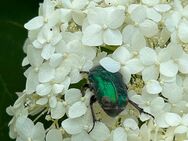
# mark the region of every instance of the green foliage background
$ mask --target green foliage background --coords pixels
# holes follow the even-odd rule
[[[0,140],[3,141],[11,141],[11,140],[8,135],[8,123],[11,118],[7,115],[5,111],[6,107],[13,104],[17,97],[16,96],[15,92],[21,91],[24,89],[25,85],[25,79],[23,75],[24,70],[25,69],[21,67],[22,58],[23,60],[24,54],[22,48],[24,42],[27,37],[27,31],[23,26],[27,21],[37,15],[38,11],[39,3],[43,0],[1,0],[0,7]]]

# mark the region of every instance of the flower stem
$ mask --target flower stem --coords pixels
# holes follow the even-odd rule
[[[46,109],[34,119],[34,122],[36,122],[43,114],[47,112],[47,109]]]

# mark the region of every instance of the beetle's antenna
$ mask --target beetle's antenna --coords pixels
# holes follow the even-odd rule
[[[143,108],[140,108],[137,103],[134,102],[129,99],[128,98],[128,102],[132,105],[141,113],[143,113],[149,115],[153,118],[156,118],[151,114],[149,113],[144,111]]]
[[[93,121],[93,125],[91,129],[89,130],[88,135],[94,128],[96,120],[97,121],[95,116],[93,107],[93,103],[95,103],[97,99],[96,98],[94,94],[93,96],[91,96],[90,100],[90,104],[91,110]]]

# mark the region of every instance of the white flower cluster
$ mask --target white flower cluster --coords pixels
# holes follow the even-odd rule
[[[28,38],[25,43],[24,48],[26,56],[23,60],[22,65],[28,67],[24,74],[27,79],[25,89],[22,93],[18,93],[18,98],[14,105],[7,108],[7,113],[13,117],[9,124],[10,130],[9,135],[17,141],[115,141],[188,141],[188,4],[187,0],[45,0],[40,4],[39,11],[39,15],[25,24],[25,27],[28,31]],[[121,72],[124,82],[128,87],[128,97],[155,118],[145,114],[141,114],[128,104],[125,110],[114,118],[108,117],[100,107],[94,106],[94,115],[101,119],[96,122],[93,130],[89,132],[93,125],[93,117],[90,105],[90,99],[93,94],[89,89],[83,92],[80,85],[83,80],[88,78],[80,71],[87,72],[93,67],[100,64],[108,71],[113,72]]]

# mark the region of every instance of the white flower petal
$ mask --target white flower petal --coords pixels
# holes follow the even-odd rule
[[[63,141],[63,139],[61,131],[57,129],[52,129],[50,130],[49,130],[46,136],[46,141],[54,141],[52,140],[57,141]]]
[[[34,40],[32,43],[33,46],[37,49],[41,49],[43,47],[41,43],[37,40]]]
[[[32,134],[33,141],[34,140],[44,140],[45,136],[45,131],[43,123],[39,122],[37,122],[32,131],[33,131]]]
[[[55,33],[54,35],[56,28],[53,28],[47,24],[48,25],[45,25],[42,29],[41,34],[41,36],[39,33],[38,38],[40,38],[40,35],[41,37],[42,38],[43,38],[46,43],[51,43],[52,39],[53,40]]]
[[[164,99],[160,97],[156,97],[155,99],[151,101],[151,108],[153,113],[154,111],[153,110],[157,111],[157,112],[163,109],[161,108],[164,108],[165,104]]]
[[[69,9],[60,8],[62,9],[58,9],[60,14],[60,16],[59,14],[61,22],[64,22],[65,23],[70,21],[72,17],[71,16],[71,10]]]
[[[147,114],[141,113],[139,117],[142,122],[149,120],[151,116]],[[139,131],[137,129],[137,134],[139,134]],[[146,112],[146,109],[144,109],[145,110]],[[148,112],[149,111],[147,111],[147,112]]]
[[[144,37],[142,33],[138,30],[137,30],[134,34],[131,40],[131,44],[132,46],[131,47],[133,51],[135,51],[139,52],[141,48],[145,47],[146,46],[146,42]]]
[[[56,11],[52,10],[54,11],[49,14],[51,16],[48,16],[48,25],[53,26],[55,26],[60,20],[60,14],[58,10],[54,10]],[[49,10],[48,12],[50,12]]]
[[[188,131],[188,127],[181,125],[177,127],[176,127],[174,131],[175,134],[182,134],[187,132]]]
[[[170,55],[173,59],[177,59],[180,58],[183,54],[183,48],[179,45],[176,43],[172,43],[174,42],[170,43],[169,43],[167,47],[167,49],[169,52],[169,57]]]
[[[32,19],[24,25],[25,28],[29,30],[34,30],[39,28],[43,25],[44,21],[44,18],[42,16],[38,16]]]
[[[58,94],[62,92],[64,88],[64,85],[62,84],[54,84],[52,88],[52,90],[54,94]]]
[[[43,44],[44,46],[46,42],[47,41],[45,37],[43,31],[44,33],[44,28],[42,28],[42,29],[37,35],[33,35],[31,36],[37,36],[38,45],[39,44],[41,44],[41,48],[43,48]],[[50,33],[52,33],[51,31]],[[34,38],[35,37],[33,37],[33,38]],[[39,47],[39,49],[40,49],[40,48]]]
[[[146,20],[140,24],[139,23],[139,27],[144,36],[149,37],[151,37],[157,34],[158,32],[158,25],[154,22],[151,20]]]
[[[128,12],[129,14],[133,12],[133,10],[134,10],[141,5],[135,4],[130,4],[128,7]]]
[[[138,125],[134,119],[130,118],[126,119],[125,120],[123,123],[124,127],[129,128],[132,130],[138,130],[139,129]]]
[[[188,43],[188,35],[187,37],[188,33],[188,22],[181,22],[179,26],[177,27],[179,27],[178,30],[178,36],[182,42],[187,43]]]
[[[40,105],[44,105],[48,103],[48,98],[44,97],[45,98],[41,98],[36,101],[36,104]]]
[[[125,17],[125,14],[123,13],[125,13],[123,9],[111,7],[107,16],[109,16],[107,18],[107,22],[106,22],[108,27],[112,29],[116,29],[122,25],[124,21]]]
[[[81,25],[79,26],[83,26],[83,23],[86,18],[86,14],[82,11],[72,11],[72,18],[76,24]]]
[[[115,0],[104,0],[105,4],[109,5],[109,6],[113,5],[117,5],[117,1]],[[102,1],[100,0],[94,0],[94,1],[98,2],[96,1]]]
[[[155,119],[156,124],[160,127],[162,128],[166,128],[169,127],[169,126],[166,121],[165,118],[165,114],[162,114],[160,115],[156,118]]]
[[[48,45],[45,46],[42,51],[41,55],[44,59],[48,60],[54,53],[55,52],[55,48],[52,46],[48,44]]]
[[[27,94],[31,94],[36,91],[36,88],[39,83],[38,80],[38,73],[32,70],[31,70],[28,75],[27,77],[26,86],[25,90]]]
[[[179,14],[182,14],[178,12],[174,12],[173,14],[166,19],[165,24],[167,28],[170,32],[172,32],[176,29],[174,28],[177,28],[180,18],[181,20],[181,15]]]
[[[188,93],[188,86],[187,88],[188,84],[188,77],[185,77],[185,78],[183,82],[183,88],[186,93]]]
[[[154,9],[160,12],[165,12],[171,9],[171,6],[168,4],[158,4],[154,6]]]
[[[149,6],[153,6],[159,3],[161,1],[159,0],[142,0],[143,3]]]
[[[126,67],[131,74],[135,74],[141,72],[144,68],[144,67],[141,62],[140,60],[135,58],[136,59],[132,59],[130,60],[126,63]]]
[[[86,60],[88,59],[92,59],[91,60],[95,58],[96,54],[96,48],[93,47],[83,46],[81,42],[79,41],[81,40],[72,40],[74,41],[71,41],[66,45],[67,49],[66,47],[66,52],[75,53],[81,57],[81,55],[82,57],[83,55]]]
[[[155,51],[155,50],[152,49],[148,47],[145,47],[141,49],[139,53],[140,57],[140,59],[144,65],[151,65],[155,63],[157,59],[157,55]]]
[[[131,100],[138,104],[139,105],[144,105],[144,103],[143,98],[139,95],[133,95],[132,97],[131,95]]]
[[[152,65],[148,67],[145,67],[143,71],[142,72],[142,78],[145,82],[149,80],[153,80],[151,79],[156,80],[157,80],[157,79],[159,75],[159,68],[157,66],[153,65]]]
[[[188,114],[186,114],[182,116],[182,124],[186,126],[188,126]]]
[[[107,12],[106,14],[106,9],[99,7],[94,7],[96,8],[91,8],[88,12],[87,18],[90,25],[91,24],[97,24],[103,26],[105,24],[106,20],[107,16],[106,18]]]
[[[122,127],[120,127],[116,128],[113,132],[113,141],[127,141],[127,135],[125,131]]]
[[[178,114],[174,113],[171,113],[169,112],[165,114],[165,119],[166,123],[170,125],[171,126],[176,126],[180,124],[181,118]]]
[[[188,6],[186,5],[183,9],[182,15],[187,18],[188,16]]]
[[[39,71],[38,78],[39,76],[39,81],[43,83],[44,82],[48,82],[52,80],[55,76],[55,69],[51,67],[48,63],[43,63],[40,68]]]
[[[63,62],[60,66],[56,68],[55,72],[55,76],[54,81],[60,83],[64,81],[65,81],[66,77],[67,77],[71,70],[71,67],[69,63],[71,62],[68,63],[67,61],[63,61]]]
[[[28,56],[24,57],[24,59],[22,61],[22,67],[29,65],[29,61],[27,57]]]
[[[41,84],[37,85],[36,89],[36,93],[41,96],[44,96],[50,93],[52,88],[52,86],[48,83],[43,83],[45,84]]]
[[[24,138],[32,137],[32,132],[31,131],[34,127],[34,123],[28,118],[24,116],[21,116],[17,118],[15,127],[17,131],[18,134]]]
[[[122,36],[120,31],[118,30],[114,30],[108,29],[104,31],[103,35],[104,43],[108,45],[121,45],[122,43]]]
[[[81,75],[79,70],[77,69],[73,69],[70,73],[71,84],[72,83],[77,83],[82,79],[82,75]]]
[[[62,118],[65,114],[65,108],[62,102],[57,102],[56,107],[55,108],[51,108],[51,117],[54,119],[58,119]]]
[[[64,120],[61,124],[62,126],[68,134],[77,134],[81,132],[83,128],[83,123],[81,118],[77,118],[75,119],[68,119]]]
[[[82,9],[88,4],[88,0],[73,0],[72,2],[72,6],[73,8],[78,10]]]
[[[84,71],[89,72],[89,71],[93,66],[93,61],[91,60],[87,60],[82,67],[83,68],[80,70]]]
[[[109,137],[110,133],[109,129],[108,129],[104,123],[100,122],[96,122],[95,125],[94,129],[90,132],[90,135],[94,140],[99,141],[104,141]]]
[[[169,55],[169,49],[168,48],[164,48],[159,51],[158,56],[159,63],[162,62],[163,62],[170,61],[168,60],[172,57]]]
[[[159,37],[160,35],[159,39],[160,41],[159,42],[159,46],[164,46],[168,41],[171,35],[171,33],[166,29],[168,28],[163,28],[160,32]],[[161,39],[162,39],[162,40],[161,41]]]
[[[178,68],[181,73],[183,73],[187,74],[188,72],[188,54],[184,54],[179,58],[178,63]]]
[[[107,71],[114,73],[119,71],[120,69],[120,63],[116,61],[109,57],[106,57],[100,60],[100,65],[104,67]]]
[[[65,100],[68,104],[72,104],[75,103],[75,102],[80,100],[82,96],[82,95],[81,91],[78,89],[72,88],[68,90],[65,92]]]
[[[133,25],[128,25],[123,29],[122,36],[123,34],[123,39],[124,43],[129,44],[131,44],[131,41],[133,36],[137,30]]]
[[[170,103],[171,102],[172,103],[176,103],[180,101],[181,99],[182,101],[182,94],[183,92],[182,87],[179,86],[175,83],[167,83],[165,84],[164,84],[163,88],[162,95],[168,99]]]
[[[97,46],[102,45],[103,42],[102,37],[102,27],[96,24],[91,24],[93,25],[90,25],[87,27],[86,28],[83,32],[82,42],[84,45],[93,46]]]
[[[49,64],[53,67],[55,68],[56,66],[57,68],[58,64],[59,66],[62,61],[62,57],[63,58],[62,54],[58,53],[53,54],[51,55]]]
[[[122,46],[118,48],[113,52],[112,57],[114,59],[122,64],[125,64],[127,60],[128,61],[132,56],[132,54],[128,51],[126,47]]]
[[[166,76],[169,77],[173,77],[177,74],[178,70],[178,66],[171,60],[168,61],[160,64],[160,72],[161,74]]]
[[[79,101],[75,103],[69,108],[68,112],[68,116],[71,118],[76,118],[81,116],[85,114],[87,110],[87,108],[85,104],[86,103],[84,103],[80,101]]]
[[[147,92],[151,94],[157,94],[161,92],[162,91],[162,87],[160,85],[158,81],[154,80],[151,80],[147,82],[146,87]]]
[[[131,74],[126,66],[122,67],[121,67],[120,71],[123,76],[123,80],[125,84],[128,84],[131,78]]]
[[[70,0],[63,0],[61,1],[63,5],[67,8],[70,8],[71,10],[72,6],[72,1]]]
[[[132,11],[131,15],[131,19],[137,23],[139,23],[143,22],[146,18],[146,8],[143,6],[139,6],[137,7]]]
[[[161,20],[161,16],[157,11],[152,8],[147,8],[147,17],[152,20],[156,22],[159,22]]]
[[[60,32],[56,29],[55,30],[53,34],[53,37],[50,42],[52,46],[54,46],[58,44],[58,42],[59,44],[62,39],[62,36]]]
[[[27,48],[27,57],[30,64],[34,67],[39,67],[42,63],[44,59],[41,57],[41,50],[39,50],[30,45],[28,45]]]
[[[57,98],[55,96],[51,96],[49,99],[49,104],[50,108],[55,108],[57,105]]]
[[[73,136],[72,134],[71,141],[93,141],[93,139],[91,139],[90,135],[84,131],[81,132],[81,133],[74,135]]]

